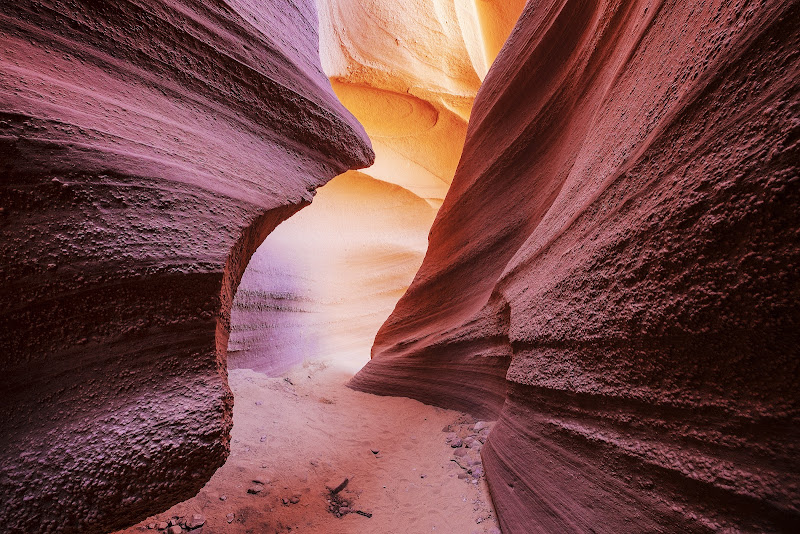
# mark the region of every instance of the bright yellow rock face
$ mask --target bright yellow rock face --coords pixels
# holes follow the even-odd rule
[[[376,151],[376,162],[366,173],[377,179],[400,185],[438,208],[448,189],[460,157],[473,100],[488,69],[514,25],[524,5],[524,0],[318,0],[322,65],[340,99],[365,127]]]

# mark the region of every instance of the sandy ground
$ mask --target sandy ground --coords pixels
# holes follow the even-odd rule
[[[235,398],[231,456],[196,496],[121,533],[156,532],[154,523],[201,514],[206,524],[192,533],[402,533],[407,534],[436,532],[460,534],[499,533],[484,478],[475,479],[454,461],[464,464],[463,458],[454,457],[452,429],[466,435],[475,422],[461,413],[428,406],[410,399],[375,396],[350,390],[344,385],[354,372],[354,366],[328,361],[305,362],[277,379],[246,369],[231,370],[229,379]],[[373,514],[370,518],[351,512],[339,518],[329,511],[330,488],[338,486],[347,477],[349,485],[337,495],[351,502],[351,509]]]

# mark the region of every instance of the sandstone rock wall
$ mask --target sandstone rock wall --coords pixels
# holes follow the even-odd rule
[[[325,357],[353,374],[369,360],[369,349],[377,331],[407,287],[421,263],[427,246],[427,235],[436,212],[427,202],[399,186],[380,181],[360,172],[351,171],[337,177],[320,189],[311,205],[276,228],[253,255],[236,294],[232,311],[228,361],[229,368],[249,368],[274,376],[305,360]]]
[[[257,251],[239,288],[233,307],[230,365],[276,374],[305,359],[335,356],[337,364],[356,371],[367,361],[374,336],[414,277],[425,251],[430,226],[452,179],[463,146],[471,105],[481,80],[519,14],[523,2],[456,0],[319,0],[321,63],[338,97],[364,126],[376,152],[375,164],[359,173],[338,177],[321,190],[311,207],[281,226]]]
[[[193,495],[227,457],[232,400],[226,381],[225,352],[231,301],[248,259],[267,234],[279,223],[310,201],[316,188],[344,170],[370,165],[373,155],[362,128],[339,103],[319,65],[316,9],[311,1],[110,0],[65,2],[20,0],[0,5],[0,366],[6,383],[0,408],[0,530],[7,532],[99,532],[121,527]]]
[[[799,404],[800,200],[800,5],[797,1],[725,2],[531,0],[477,95],[456,176],[433,225],[428,253],[415,280],[377,336],[371,363],[351,382],[354,388],[384,394],[398,394],[500,418],[482,454],[503,532],[703,532],[729,529],[751,532],[792,532],[800,528]]]

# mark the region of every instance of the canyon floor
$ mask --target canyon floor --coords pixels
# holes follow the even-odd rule
[[[192,533],[379,533],[499,533],[484,477],[476,478],[460,466],[481,446],[473,438],[475,421],[465,414],[429,406],[407,398],[380,397],[351,390],[345,386],[357,367],[352,361],[318,360],[298,366],[281,377],[271,377],[246,369],[230,370],[229,382],[235,396],[234,423],[230,456],[197,496],[120,533],[156,532],[172,519],[177,523],[199,515],[206,524]],[[339,517],[330,511],[331,492],[347,478],[349,483],[336,496],[349,502],[352,512]],[[460,437],[474,448],[449,446]]]

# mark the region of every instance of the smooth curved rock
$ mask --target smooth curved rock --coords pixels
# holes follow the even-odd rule
[[[431,231],[429,249],[419,273],[376,338],[372,361],[350,384],[363,391],[402,395],[499,418],[482,456],[503,532],[702,532],[727,529],[751,532],[791,532],[800,529],[800,434],[800,307],[800,240],[800,96],[800,4],[794,1],[695,3],[647,1],[595,2],[531,0],[477,95],[459,168]]]
[[[376,333],[410,283],[422,261],[435,211],[428,203],[399,186],[380,181],[360,172],[351,171],[335,178],[319,190],[312,204],[276,228],[253,255],[236,294],[232,311],[228,362],[229,368],[248,368],[274,376],[305,360],[326,357],[354,373],[366,363]]]
[[[227,457],[232,400],[227,384],[225,356],[231,300],[250,255],[276,225],[310,201],[316,188],[344,170],[369,165],[373,156],[362,127],[341,107],[320,67],[317,46],[317,14],[310,0],[256,3],[245,0],[210,2],[195,0],[71,2],[19,0],[0,7],[0,288],[0,359],[6,385],[0,409],[0,529],[7,532],[100,532],[122,527],[193,495]]]
[[[481,2],[484,19],[470,2],[444,0],[319,1],[322,65],[341,101],[366,128],[376,152],[375,164],[361,173],[342,175],[321,189],[312,206],[277,229],[255,254],[238,290],[233,310],[230,365],[276,374],[306,359],[335,356],[335,362],[355,372],[366,362],[376,332],[412,280],[423,258],[431,223],[451,181],[463,144],[471,103],[486,68],[473,62],[473,47],[478,47],[482,63],[493,61],[498,43],[484,43],[480,27],[484,27],[491,39],[505,39],[522,7],[520,2]]]
[[[365,126],[376,153],[376,163],[364,172],[377,179],[396,184],[427,200],[435,208],[439,207],[449,187],[463,147],[467,124],[475,95],[490,65],[513,26],[524,3],[520,0],[318,0],[320,15],[320,46],[322,65],[341,101]]]

